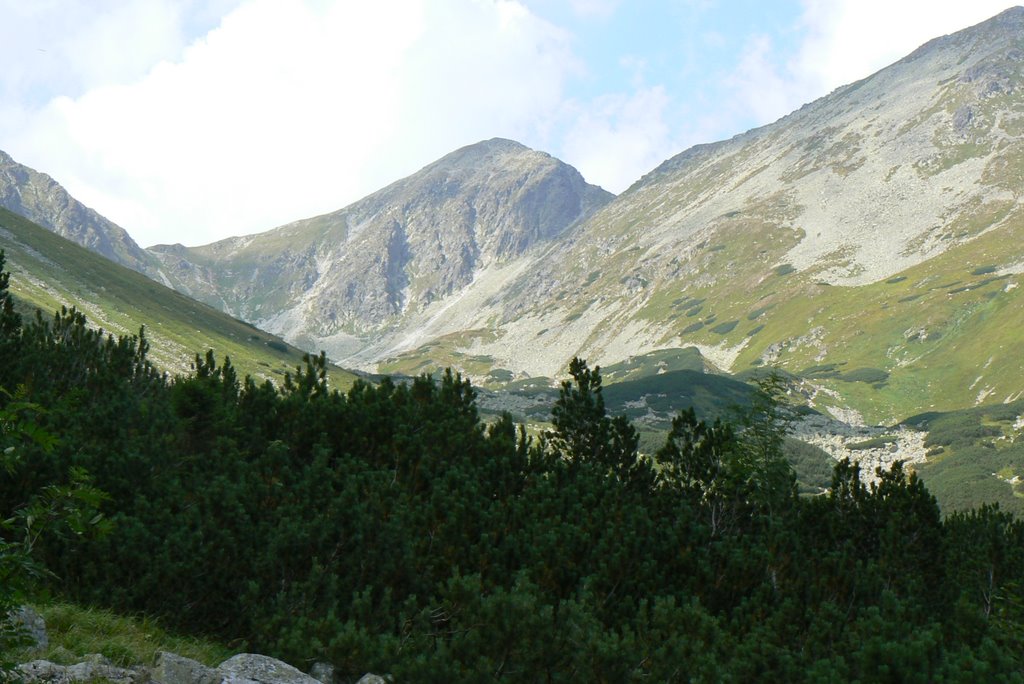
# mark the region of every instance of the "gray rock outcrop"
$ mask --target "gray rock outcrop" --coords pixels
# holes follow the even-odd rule
[[[134,668],[130,669],[117,667],[104,657],[95,655],[82,662],[68,666],[60,665],[44,660],[37,660],[17,666],[16,672],[21,681],[27,684],[73,684],[102,681],[111,684],[145,684],[151,680],[149,672],[144,668]]]
[[[208,667],[197,661],[172,653],[162,651],[158,653],[151,671],[152,680],[160,684],[219,684],[223,678],[215,669]]]
[[[23,631],[30,641],[30,647],[35,651],[44,651],[49,645],[45,622],[42,616],[29,606],[21,606],[10,613],[9,618],[14,627]]]
[[[323,662],[316,662],[310,669],[309,675],[322,684],[336,684],[337,678],[336,668],[331,664]]]
[[[245,653],[236,655],[226,660],[214,669],[194,660],[168,651],[159,651],[151,666],[118,667],[101,654],[86,655],[82,661],[72,665],[63,665],[40,659],[18,665],[15,669],[16,680],[28,684],[84,684],[104,681],[109,684],[253,684],[335,684],[338,680],[334,666],[323,662],[316,662],[308,675],[287,663],[264,655]],[[10,613],[9,619],[26,630],[32,637],[36,650],[44,650],[48,644],[45,622],[41,615],[29,606],[24,606]],[[368,672],[356,684],[386,684],[388,680]]]
[[[50,176],[18,163],[6,153],[0,150],[0,206],[24,217],[63,237],[132,269],[150,275],[152,260],[124,229],[78,201]]]
[[[261,684],[320,684],[317,680],[290,665],[279,660],[261,655],[244,653],[234,656],[221,664],[216,670],[225,684],[247,684],[252,681]]]
[[[385,678],[375,674],[369,673],[358,680],[356,684],[389,684],[389,681]]]

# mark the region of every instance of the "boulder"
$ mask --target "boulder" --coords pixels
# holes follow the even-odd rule
[[[108,660],[102,656],[95,656],[85,661],[67,667],[66,671],[72,682],[104,682],[110,684],[145,684],[150,681],[149,673],[144,669],[128,669],[116,667]]]
[[[249,682],[254,682],[260,684],[321,684],[316,679],[281,661],[267,656],[252,654],[239,654],[221,663],[217,670],[226,684],[245,684]]]
[[[48,639],[45,622],[42,616],[29,606],[22,606],[10,612],[9,617],[10,623],[17,628],[21,629],[29,637],[32,650],[43,652],[48,646]]]
[[[334,666],[328,663],[322,662],[316,662],[310,669],[309,675],[322,684],[335,684],[336,680],[336,670]]]
[[[197,661],[172,653],[162,651],[157,653],[154,664],[150,671],[152,680],[160,684],[220,684],[224,677],[215,669],[208,667]]]
[[[28,684],[71,684],[71,679],[67,672],[67,668],[45,660],[37,660],[18,665],[15,669],[17,675],[16,679]]]
[[[37,660],[17,666],[16,670],[21,680],[27,684],[75,684],[101,681],[111,684],[144,684],[150,681],[147,671],[120,668],[113,665],[101,655],[92,659],[69,666],[58,665],[44,660]]]
[[[367,673],[362,677],[358,680],[356,684],[389,684],[389,681],[383,677],[372,673]]]

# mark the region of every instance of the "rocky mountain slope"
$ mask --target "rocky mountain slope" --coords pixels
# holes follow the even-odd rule
[[[152,274],[156,263],[128,234],[124,229],[79,202],[51,177],[16,162],[7,154],[0,150],[0,206],[22,216],[72,241],[136,271]]]
[[[720,368],[735,371],[771,363],[803,376],[808,399],[846,419],[890,422],[920,411],[949,409],[1019,397],[1024,377],[1016,351],[1024,319],[1019,278],[1024,269],[1024,211],[1024,9],[1015,8],[974,27],[930,42],[895,64],[861,81],[843,87],[772,124],[721,142],[694,147],[663,163],[616,199],[587,184],[571,167],[509,141],[493,140],[465,148],[345,209],[263,233],[197,248],[161,247],[154,250],[175,287],[308,348],[323,348],[338,361],[376,370],[414,372],[452,364],[480,380],[555,376],[575,354],[605,365],[656,350],[695,346]]]
[[[413,372],[451,365],[489,384],[561,374],[573,354],[607,365],[657,351],[695,347],[720,368],[736,372],[771,364],[801,376],[808,400],[846,420],[888,423],[921,411],[954,409],[1020,397],[1024,374],[1016,354],[1024,319],[1019,278],[1024,269],[1021,196],[1024,176],[1024,9],[1014,8],[974,27],[929,42],[896,64],[840,89],[769,125],[718,143],[696,146],[663,163],[616,199],[586,183],[572,167],[510,141],[493,140],[469,146],[340,211],[199,248],[164,245],[141,257],[158,259],[156,275],[175,288],[309,349],[325,348],[336,361],[375,370]],[[23,213],[32,210],[32,197],[49,197],[36,211],[60,218],[56,191],[24,171],[9,171]]]
[[[804,107],[777,122],[723,142],[695,147],[665,162],[572,231],[423,312],[413,323],[417,334],[374,357],[383,369],[414,369],[426,361],[462,365],[475,358],[517,374],[554,375],[574,353],[605,364],[654,349],[696,346],[721,367],[734,371],[769,363],[806,376],[810,398],[824,407],[849,405],[873,421],[893,421],[914,412],[1016,398],[1024,384],[1018,351],[1024,315],[1018,283],[1024,267],[1022,191],[1024,177],[1024,9],[1015,8],[971,29],[929,42],[898,63]]]
[[[260,235],[228,239],[204,247],[158,246],[150,250],[162,260],[165,272],[176,288],[310,348],[324,347],[336,358],[360,357],[379,338],[406,334],[428,310],[431,316],[448,307],[479,282],[489,282],[494,273],[517,261],[532,248],[549,244],[569,227],[609,201],[613,195],[586,183],[575,169],[551,157],[508,140],[494,139],[460,149],[414,174],[340,211],[283,226]]]

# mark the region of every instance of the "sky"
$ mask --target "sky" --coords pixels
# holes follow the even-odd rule
[[[204,244],[229,236],[249,234],[341,208],[459,148],[492,137],[511,138],[574,165],[587,180],[617,194],[666,159],[695,144],[723,139],[775,120],[810,101],[883,68],[930,39],[978,23],[1009,7],[1008,0],[314,0],[0,0],[0,147],[21,163],[51,175],[77,198],[125,228],[143,247],[160,243]]]

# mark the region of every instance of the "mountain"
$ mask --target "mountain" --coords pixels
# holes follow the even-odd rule
[[[486,383],[560,374],[573,354],[606,365],[659,350],[697,347],[714,365],[732,372],[772,364],[803,377],[808,401],[847,419],[892,422],[915,413],[1015,399],[1024,387],[1024,371],[1015,352],[1024,323],[1019,277],[1024,270],[1022,194],[1024,160],[1024,9],[1014,8],[970,29],[931,41],[893,65],[801,108],[777,122],[715,144],[699,145],[669,159],[615,199],[586,183],[570,166],[509,141],[493,140],[469,146],[338,212],[198,248],[155,247],[173,286],[308,348],[325,348],[334,359],[386,372],[414,372],[451,365]]]
[[[1021,397],[1024,373],[1015,354],[1024,319],[1019,278],[1024,269],[1020,191],[1024,181],[1024,9],[1014,8],[974,27],[931,41],[897,63],[807,105],[770,125],[719,142],[696,146],[664,162],[616,198],[589,184],[570,166],[511,141],[494,139],[460,149],[411,176],[336,212],[203,247],[157,246],[147,255],[161,279],[183,292],[309,349],[325,348],[334,359],[375,371],[414,373],[450,365],[491,386],[559,375],[574,354],[606,366],[694,347],[716,368],[736,373],[771,364],[800,377],[808,402],[847,420],[891,423],[916,413],[949,411]]]
[[[172,290],[132,270],[117,264],[5,209],[0,208],[0,249],[5,252],[7,270],[11,272],[10,288],[25,315],[38,308],[47,317],[62,306],[75,306],[86,315],[89,323],[116,335],[135,335],[143,325],[150,344],[150,358],[159,366],[171,372],[187,372],[194,355],[213,348],[219,363],[228,355],[241,376],[248,374],[259,380],[270,379],[280,383],[285,373],[302,363],[302,352],[276,337]],[[354,375],[332,366],[329,376],[333,386],[346,388],[352,384]]]
[[[586,183],[575,169],[553,158],[508,140],[494,139],[459,149],[409,177],[336,212],[297,222],[258,235],[224,240],[204,247],[160,246],[150,249],[161,261],[166,274],[175,288],[309,348],[325,348],[334,358],[373,359],[369,350],[416,329],[425,316],[436,317],[480,285],[517,274],[525,254],[553,243],[573,225],[613,199],[611,194]]]
[[[44,309],[75,301],[99,324],[116,332],[133,332],[145,322],[164,367],[181,370],[192,352],[214,347],[257,376],[280,376],[298,357],[275,334],[306,350],[326,349],[335,361],[373,371],[412,375],[452,366],[484,388],[480,404],[487,413],[507,411],[528,422],[546,418],[554,382],[574,355],[605,368],[611,406],[643,426],[649,452],[674,412],[689,405],[719,416],[750,391],[718,373],[749,379],[772,367],[780,370],[816,415],[802,421],[797,436],[839,458],[851,456],[868,465],[907,459],[949,509],[992,500],[1017,513],[1024,510],[1024,368],[1019,359],[1024,312],[1020,282],[1024,267],[1024,8],[1014,8],[974,27],[931,41],[898,62],[762,127],[720,142],[692,147],[659,165],[617,198],[586,182],[575,169],[541,152],[501,138],[470,145],[339,211],[201,247],[163,245],[141,253],[122,230],[74,201],[50,179],[1,156],[3,202],[240,320],[225,317],[83,252],[7,213],[0,214],[0,245],[8,246],[21,298]],[[818,466],[821,452],[804,454]]]
[[[70,240],[133,270],[149,274],[154,273],[155,260],[132,239],[125,230],[75,199],[51,177],[16,162],[6,152],[0,151],[0,206],[24,217]]]
[[[404,348],[375,356],[381,370],[413,369],[431,363],[454,363],[471,369],[474,358],[515,375],[555,375],[575,353],[604,365],[652,350],[696,346],[719,367],[736,372],[769,363],[806,377],[807,397],[821,408],[854,409],[872,422],[891,422],[916,412],[949,409],[1021,397],[1024,373],[1018,354],[1024,317],[1019,280],[1024,268],[1024,174],[1024,9],[1015,8],[975,27],[929,42],[901,61],[861,81],[845,86],[772,124],[715,144],[696,146],[663,163],[585,221],[540,250],[532,250],[496,274],[483,274],[468,288],[424,311]]]

